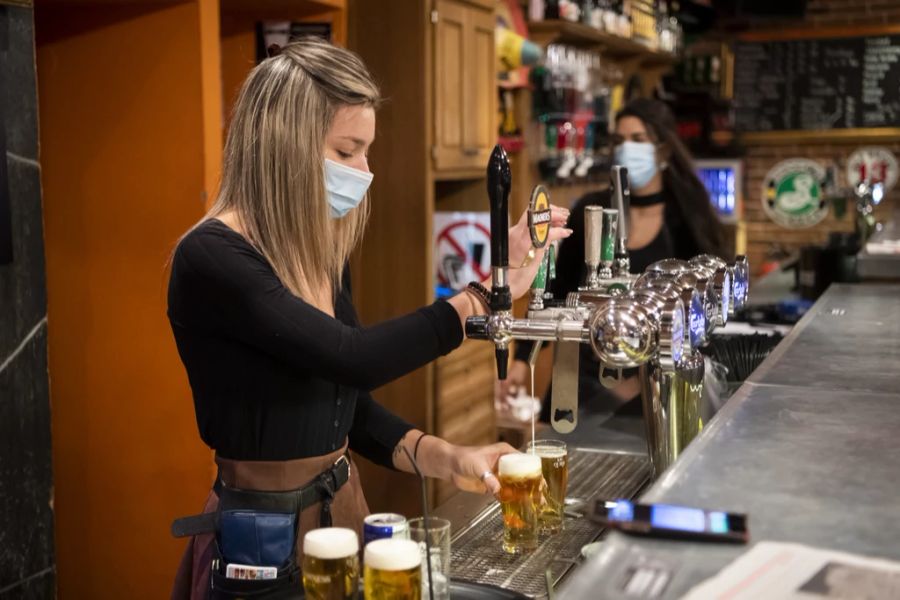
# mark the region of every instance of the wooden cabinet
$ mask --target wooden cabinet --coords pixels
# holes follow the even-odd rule
[[[496,139],[496,93],[494,47],[494,14],[480,6],[457,0],[436,0],[431,17],[434,28],[434,109],[433,113],[434,141],[432,152],[434,162],[433,167],[437,174],[447,171],[484,168]]]
[[[379,83],[386,101],[377,113],[378,138],[369,155],[369,164],[376,176],[371,187],[372,211],[363,246],[353,263],[354,300],[363,324],[372,324],[431,303],[435,294],[432,229],[434,211],[488,209],[484,178],[489,155],[496,138],[496,93],[494,43],[494,0],[350,0],[349,47],[359,53]],[[478,445],[496,441],[493,408],[493,353],[491,344],[471,342],[445,357],[372,392],[376,400],[415,425],[457,444]],[[419,514],[418,482],[408,475],[386,472],[359,461],[364,487],[371,510]],[[454,489],[445,483],[432,486],[432,501],[444,499]]]

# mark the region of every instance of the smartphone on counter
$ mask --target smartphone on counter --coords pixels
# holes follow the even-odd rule
[[[663,504],[641,504],[626,500],[606,501],[597,499],[591,518],[602,525],[629,533],[658,537],[688,540],[736,543],[748,543],[747,515],[682,506]]]

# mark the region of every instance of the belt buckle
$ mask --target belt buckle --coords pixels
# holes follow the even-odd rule
[[[346,453],[343,453],[333,464],[333,468],[340,468],[342,462],[347,465],[348,473],[349,477],[350,463]]]

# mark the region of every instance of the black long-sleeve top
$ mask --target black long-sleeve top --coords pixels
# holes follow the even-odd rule
[[[368,392],[423,365],[456,348],[463,339],[458,314],[450,304],[440,301],[406,315],[368,327],[361,327],[352,303],[348,269],[344,275],[342,289],[335,295],[334,318],[298,298],[283,285],[266,259],[242,236],[217,220],[208,220],[183,237],[174,254],[168,293],[168,314],[178,349],[191,385],[200,435],[204,442],[225,458],[244,460],[283,460],[324,455],[340,447],[348,437],[351,449],[381,465],[392,467],[392,450],[412,426],[377,403]]]

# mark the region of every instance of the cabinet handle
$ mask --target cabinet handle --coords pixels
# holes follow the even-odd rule
[[[470,147],[466,148],[463,148],[462,151],[465,156],[475,156],[479,154],[479,149],[476,147]]]

